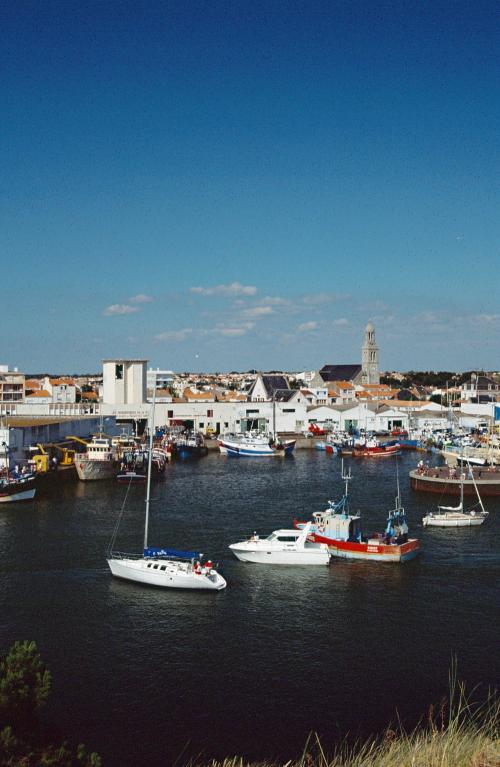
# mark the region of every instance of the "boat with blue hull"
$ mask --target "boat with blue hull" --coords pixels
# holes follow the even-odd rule
[[[171,446],[172,458],[189,459],[205,457],[208,453],[208,449],[206,445],[202,434],[198,433],[184,433],[174,440]]]

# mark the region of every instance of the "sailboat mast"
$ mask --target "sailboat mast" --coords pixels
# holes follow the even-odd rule
[[[481,510],[484,513],[486,513],[485,510],[479,490],[474,477],[473,467],[470,471],[471,478],[475,489]],[[468,464],[468,465],[470,469],[470,464]],[[463,489],[462,487],[462,491],[463,493]]]
[[[464,507],[464,475],[465,473],[464,468],[465,468],[463,463],[462,461],[461,476],[460,498],[460,509],[463,513]],[[469,464],[466,465],[470,466]]]
[[[275,443],[276,441],[276,405],[275,394],[275,390],[273,387],[273,439]]]
[[[155,387],[153,393],[153,397],[150,417],[149,430],[149,447],[147,473],[147,486],[145,506],[146,506],[145,513],[144,545],[144,549],[146,549],[148,545],[148,530],[149,520],[150,498],[151,477],[152,467],[153,437],[156,390],[156,379],[155,381]]]
[[[396,454],[396,472],[397,488],[396,505],[396,509],[400,509],[401,507],[400,485],[399,482],[399,470],[398,457]]]

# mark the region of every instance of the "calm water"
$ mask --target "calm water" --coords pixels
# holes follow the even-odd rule
[[[197,463],[169,464],[164,478],[154,485],[150,543],[202,550],[221,563],[229,587],[219,595],[162,591],[114,580],[107,569],[105,553],[126,488],[112,483],[67,483],[35,503],[4,506],[0,512],[0,647],[3,652],[15,639],[34,638],[54,676],[54,693],[50,713],[63,732],[102,753],[106,765],[166,765],[190,755],[222,756],[238,752],[250,757],[297,755],[311,730],[319,731],[328,745],[344,730],[366,733],[382,728],[398,713],[410,723],[446,693],[450,657],[457,655],[460,676],[472,686],[498,684],[500,664],[498,637],[500,553],[500,500],[487,499],[490,517],[481,528],[449,531],[422,529],[418,520],[440,499],[410,491],[407,474],[420,457],[409,452],[399,460],[403,499],[413,532],[423,540],[424,556],[403,566],[333,560],[330,568],[270,568],[241,564],[228,553],[226,546],[256,530],[262,535],[322,508],[342,491],[339,459],[312,451],[299,451],[292,459],[231,459],[213,454]],[[381,529],[395,494],[395,460],[354,462],[350,507],[363,510],[365,531]],[[131,488],[117,544],[121,550],[139,550],[142,540],[144,488]]]

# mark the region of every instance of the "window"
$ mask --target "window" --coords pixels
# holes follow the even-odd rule
[[[116,364],[115,367],[115,376],[116,380],[122,380],[123,378],[123,364]]]
[[[213,416],[213,411],[212,409],[208,409],[207,412],[207,418],[212,418]]]
[[[173,419],[174,418],[174,414],[173,410],[168,410],[167,412],[167,416],[169,419]]]
[[[285,413],[295,413],[295,408],[284,408],[282,412]]]
[[[204,422],[200,422],[199,425],[200,428],[204,428],[204,424],[205,426]]]

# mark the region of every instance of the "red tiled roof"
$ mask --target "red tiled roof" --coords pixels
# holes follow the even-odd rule
[[[41,390],[35,391],[29,395],[27,395],[27,398],[51,398],[52,395],[47,391],[43,389],[39,389]]]

